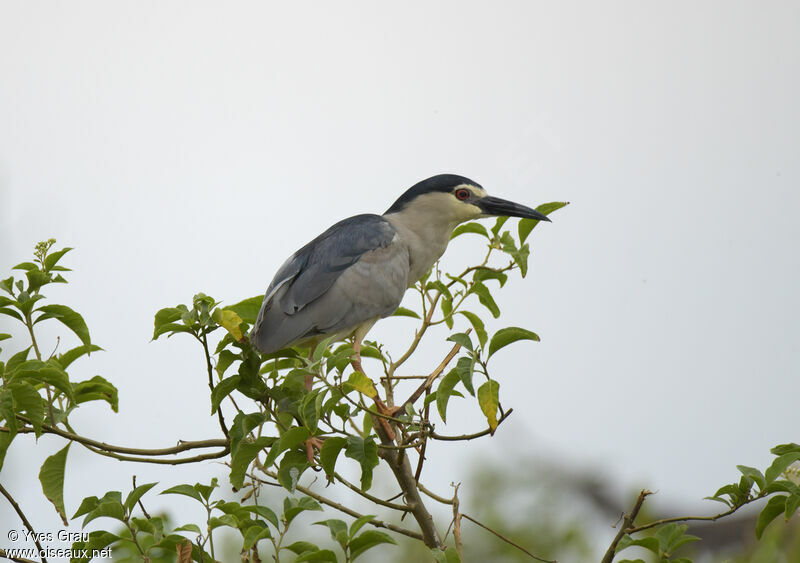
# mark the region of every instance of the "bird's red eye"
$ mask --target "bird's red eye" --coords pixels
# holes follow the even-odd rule
[[[455,193],[455,194],[458,199],[463,201],[468,199],[470,195],[470,194],[469,190],[465,189],[458,189]]]

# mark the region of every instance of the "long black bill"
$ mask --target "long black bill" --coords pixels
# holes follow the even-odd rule
[[[550,222],[549,218],[543,214],[529,207],[496,197],[488,196],[480,199],[475,202],[483,211],[487,215],[527,218]]]

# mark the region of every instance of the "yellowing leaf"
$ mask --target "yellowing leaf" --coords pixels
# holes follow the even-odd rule
[[[480,387],[477,392],[478,401],[482,411],[486,416],[489,426],[492,435],[498,425],[497,412],[499,405],[499,383],[493,380],[489,380]]]
[[[373,382],[363,373],[355,370],[350,376],[345,384],[370,398],[377,396],[377,391]]]
[[[242,339],[243,335],[240,326],[242,319],[238,314],[231,310],[216,308],[212,314],[212,319],[226,330],[238,341]]]

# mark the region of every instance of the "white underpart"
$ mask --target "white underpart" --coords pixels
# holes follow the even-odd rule
[[[410,266],[408,280],[409,288],[421,278],[443,254],[449,242],[451,234],[458,224],[480,217],[482,213],[478,206],[458,199],[452,193],[434,192],[418,196],[399,212],[388,214],[383,217],[398,231],[400,242],[408,248]],[[478,187],[467,185],[457,187],[468,189],[478,197],[484,197],[487,193]]]

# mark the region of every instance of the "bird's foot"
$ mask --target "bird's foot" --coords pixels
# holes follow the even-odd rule
[[[322,446],[324,441],[319,438],[312,437],[307,439],[304,443],[307,457],[309,464],[313,465],[314,461],[314,450],[321,451]]]

